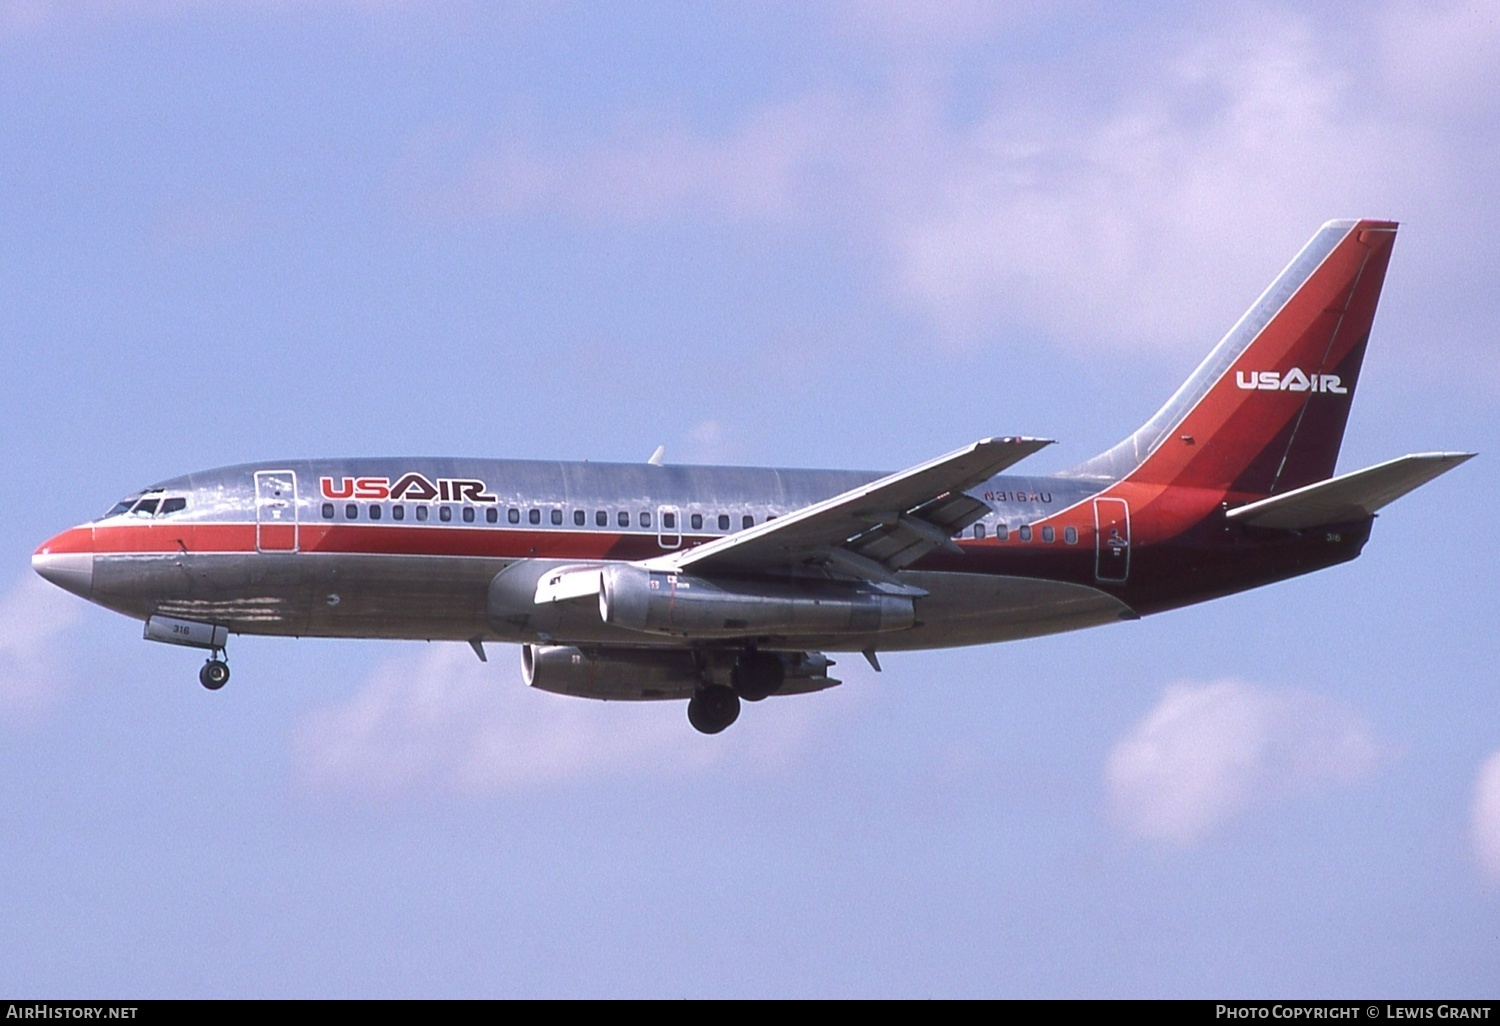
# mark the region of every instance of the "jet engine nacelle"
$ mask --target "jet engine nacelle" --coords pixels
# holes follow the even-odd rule
[[[531,687],[558,694],[626,702],[659,699],[686,699],[705,683],[728,681],[737,654],[733,649],[699,652],[699,657],[677,648],[576,648],[570,645],[521,645],[520,650],[520,676]],[[784,681],[776,694],[803,694],[834,686],[838,681],[827,674],[833,660],[820,652],[764,652],[780,661]]]
[[[633,565],[614,565],[603,569],[598,607],[604,623],[635,631],[698,638],[727,638],[787,634],[859,634],[905,629],[913,626],[915,615],[911,597],[863,591],[856,585],[833,581],[745,579],[710,580],[685,574],[656,571]]]
[[[548,646],[528,644],[522,646],[522,675],[526,685],[553,693],[609,700],[643,700],[689,698],[701,684],[701,677],[692,653],[680,650],[581,649],[570,646]]]
[[[696,660],[692,652],[674,649],[587,648],[527,644],[522,646],[522,674],[526,685],[553,693],[607,700],[641,700],[688,699],[705,683],[721,683],[729,679],[736,656],[733,650],[702,652]],[[768,654],[781,661],[784,681],[777,694],[805,693],[826,689],[841,682],[826,675],[833,662],[820,652],[781,652]]]

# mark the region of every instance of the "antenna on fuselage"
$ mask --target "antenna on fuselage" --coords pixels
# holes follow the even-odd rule
[[[654,466],[660,466],[664,464],[665,444],[657,446],[655,450],[648,460],[648,464]]]

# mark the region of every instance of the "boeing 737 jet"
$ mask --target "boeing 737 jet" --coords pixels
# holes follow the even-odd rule
[[[189,474],[127,496],[98,519],[64,531],[35,550],[33,566],[44,579],[143,623],[145,638],[206,650],[201,684],[216,690],[230,678],[223,655],[229,634],[467,641],[484,660],[486,642],[520,643],[524,681],[555,693],[609,700],[686,700],[689,722],[705,734],[728,728],[745,702],[835,686],[826,652],[861,653],[878,671],[881,652],[991,643],[1133,619],[1343,563],[1360,554],[1379,508],[1473,456],[1462,452],[1416,453],[1334,477],[1336,461],[1397,229],[1393,221],[1345,220],[1325,224],[1161,409],[1133,434],[1100,455],[1049,477],[1001,473],[1051,443],[1032,437],[990,437],[899,473],[663,465],[658,455],[642,465],[434,458],[380,458],[267,462]]]

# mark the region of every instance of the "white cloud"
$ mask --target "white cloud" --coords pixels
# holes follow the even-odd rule
[[[27,722],[36,720],[58,697],[64,679],[57,667],[61,653],[56,643],[59,636],[78,619],[82,606],[77,599],[29,573],[0,599],[0,720]]]
[[[854,4],[835,9],[852,46],[873,46],[889,73],[870,82],[831,77],[803,95],[745,109],[730,127],[699,131],[644,113],[622,118],[602,137],[565,151],[540,145],[519,129],[472,160],[454,196],[465,212],[503,216],[539,212],[630,224],[698,218],[734,225],[826,225],[884,271],[892,300],[921,312],[941,338],[973,342],[1016,320],[1082,348],[1206,350],[1324,219],[1343,216],[1419,217],[1429,227],[1483,201],[1487,173],[1461,152],[1472,145],[1467,120],[1433,117],[1432,103],[1463,111],[1487,83],[1497,32],[1478,15],[1392,4],[1350,41],[1345,20],[1323,27],[1310,17],[1268,10],[1216,22],[1155,55],[1124,45],[1098,69],[1076,67],[1076,52],[1028,67],[1034,81],[974,87],[956,118],[954,81],[931,70],[934,52],[991,39],[998,24],[990,6],[959,2],[916,17],[897,6]],[[1107,107],[1096,99],[1101,82],[1118,84]],[[1415,109],[1407,97],[1425,87],[1432,104]],[[1423,87],[1438,65],[1447,67],[1440,82]],[[1443,89],[1458,80],[1468,91],[1451,97]],[[1154,35],[1143,47],[1169,47]],[[1458,39],[1456,65],[1445,58]]]
[[[1115,819],[1132,832],[1146,838],[1184,844],[1195,843],[1245,811],[1261,805],[1354,782],[1372,772],[1383,754],[1367,723],[1352,709],[1323,697],[1297,690],[1270,689],[1227,679],[1205,685],[1178,684],[1167,688],[1161,702],[1111,751],[1104,778]]]
[[[1349,81],[1308,26],[1292,19],[1284,24],[1248,25],[1180,52],[1107,115],[1058,109],[1045,119],[1010,105],[996,109],[952,150],[929,209],[915,211],[912,223],[892,239],[900,254],[900,281],[914,302],[956,335],[976,334],[1003,316],[1018,316],[1078,346],[1207,349],[1321,222],[1331,217],[1394,214],[1428,176],[1417,173],[1424,145],[1363,111]]]
[[[1500,752],[1495,752],[1482,764],[1476,781],[1471,828],[1475,853],[1483,871],[1494,880],[1500,881]]]
[[[384,661],[351,700],[312,712],[297,729],[294,739],[296,759],[303,780],[316,789],[382,795],[437,792],[464,795],[495,794],[607,775],[631,774],[670,778],[702,770],[729,759],[753,763],[740,771],[764,772],[795,751],[820,707],[816,696],[778,699],[744,707],[740,720],[725,734],[703,737],[687,724],[684,702],[606,703],[533,691],[520,683],[514,647],[489,645],[491,662],[481,664],[465,644],[441,643]]]

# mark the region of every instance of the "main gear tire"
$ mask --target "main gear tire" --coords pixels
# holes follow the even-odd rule
[[[734,692],[744,701],[757,702],[779,691],[785,680],[785,666],[780,656],[772,652],[747,651],[738,658],[732,670],[731,679]]]
[[[721,685],[710,685],[699,689],[689,701],[687,713],[691,725],[700,732],[706,734],[716,734],[726,729],[735,722],[740,712],[740,699],[731,688]]]

